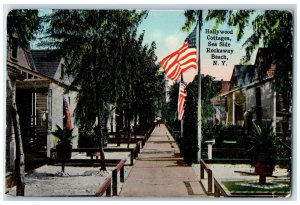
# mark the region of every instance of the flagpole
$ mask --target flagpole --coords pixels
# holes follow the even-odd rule
[[[201,102],[201,71],[200,52],[200,42],[201,36],[202,18],[202,10],[199,10],[198,13],[198,27],[199,25],[198,33],[199,31],[198,38],[197,54],[198,58],[198,126],[197,124],[198,143],[199,151],[197,157],[198,162],[200,163],[201,157],[201,150],[202,132],[202,128],[201,109],[202,111]]]
[[[183,139],[183,125],[184,121],[183,123],[183,118],[182,116],[181,123],[181,139]],[[183,74],[181,72],[181,81],[179,82],[183,83],[184,82],[183,78]],[[180,89],[180,83],[179,85],[179,91]]]

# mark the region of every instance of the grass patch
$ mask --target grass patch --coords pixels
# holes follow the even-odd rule
[[[283,195],[289,195],[291,186],[289,181],[276,181],[268,182],[268,183],[264,185],[260,185],[257,181],[225,181],[227,182],[222,182],[226,188],[230,191],[231,194],[256,194],[258,195],[262,194]]]

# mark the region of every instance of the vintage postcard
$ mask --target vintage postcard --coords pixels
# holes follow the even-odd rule
[[[168,197],[202,199],[237,197],[289,198],[294,194],[292,188],[292,174],[293,112],[294,27],[295,11],[292,6],[280,9],[203,9],[199,6],[194,10],[102,9],[98,7],[86,9],[51,8],[43,9],[13,9],[6,13],[6,123],[5,152],[5,197],[12,198],[16,196],[33,197],[117,197],[121,199],[133,197]]]

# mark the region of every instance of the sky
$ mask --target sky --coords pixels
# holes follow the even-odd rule
[[[152,44],[150,43],[155,40],[157,47],[156,54],[159,61],[172,52],[178,49],[183,43],[185,39],[190,33],[182,31],[181,29],[185,22],[184,11],[158,10],[150,10],[147,19],[143,20],[138,29],[139,33],[145,30],[144,43]],[[211,54],[206,53],[206,49],[208,46],[207,34],[205,34],[205,29],[212,29],[214,26],[214,21],[204,21],[201,34],[201,47],[200,51],[201,71],[202,74],[208,74],[216,78],[216,80],[230,80],[234,65],[239,64],[241,59],[245,54],[242,44],[243,40],[250,34],[248,29],[245,34],[245,37],[239,42],[236,41],[236,28],[230,27],[225,24],[218,27],[219,30],[232,30],[234,34],[227,34],[231,39],[231,49],[235,50],[232,55],[228,55],[228,61],[226,62],[227,66],[213,66],[213,60],[211,60]],[[183,79],[187,82],[191,82],[198,71],[193,69],[186,72]],[[203,19],[206,15],[207,10],[204,10]],[[256,59],[253,57],[252,62]]]
[[[138,28],[138,33],[145,31],[144,40],[144,44],[151,44],[152,41],[155,41],[157,47],[156,52],[158,59],[157,63],[169,54],[181,47],[184,41],[191,31],[185,32],[181,29],[185,21],[184,10],[150,10],[146,19],[144,19]],[[203,25],[201,33],[201,46],[200,51],[201,73],[213,76],[218,80],[222,80],[229,81],[231,77],[234,65],[239,64],[241,59],[245,54],[242,44],[243,40],[249,35],[250,28],[245,34],[245,37],[239,42],[236,41],[236,28],[227,26],[225,22],[216,29],[221,30],[232,30],[232,34],[224,35],[222,36],[227,36],[231,38],[231,47],[228,49],[233,49],[234,51],[232,55],[227,55],[228,59],[225,65],[221,65],[221,63],[217,66],[213,65],[213,61],[211,58],[211,54],[206,53],[206,49],[209,48],[207,38],[208,34],[204,33],[206,29],[212,29],[214,26],[214,21],[203,21]],[[197,72],[195,69],[191,69],[184,74],[184,79],[187,83],[192,81]],[[40,15],[52,13],[50,9],[40,10]],[[203,10],[203,19],[204,19],[207,13],[207,10]],[[37,48],[34,42],[31,48]],[[255,55],[253,55],[252,61],[254,60]],[[193,25],[192,30],[193,28],[197,25]],[[216,42],[215,40],[210,42]],[[171,80],[169,83],[172,84]]]

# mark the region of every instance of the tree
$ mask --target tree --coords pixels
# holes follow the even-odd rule
[[[18,9],[20,10],[11,10],[8,15],[7,18],[7,31],[9,43],[11,43],[12,38],[14,37],[18,39],[18,45],[24,49],[27,49],[30,41],[35,39],[36,34],[41,28],[41,20],[39,16],[38,15],[38,10]]]
[[[136,113],[140,118],[140,124],[147,126],[153,123],[157,110],[161,109],[161,104],[163,100],[164,86],[164,80],[163,73],[159,72],[160,65],[156,64],[157,58],[155,54],[156,45],[153,41],[150,46],[146,45],[144,46],[140,46],[140,51],[138,59],[139,65],[139,74],[136,78],[133,86],[135,97],[135,101],[134,106],[136,109]]]
[[[197,115],[198,99],[197,101],[198,85],[198,75],[196,75],[193,81],[187,85],[187,95],[185,105],[184,121],[183,130],[183,139],[180,139],[179,143],[184,157],[188,164],[191,164],[195,158],[198,151],[197,142],[197,122],[198,120]],[[214,78],[208,75],[201,75],[202,98],[201,103],[202,101],[202,124],[207,124],[213,116],[214,110],[213,106],[209,100],[218,95],[221,87],[221,81],[214,81]],[[168,122],[172,122],[171,126],[177,130],[180,130],[179,123],[177,119],[177,115],[174,114],[177,112],[178,94],[179,85],[180,84],[176,83],[171,86],[169,94],[170,96],[170,101],[168,104],[169,113],[169,117]]]
[[[196,160],[196,155],[198,151],[197,143],[197,129],[198,115],[197,117],[198,101],[197,97],[198,89],[198,75],[196,75],[193,81],[187,85],[187,94],[185,110],[184,125],[183,129],[184,133],[184,139],[183,143],[185,147],[186,157],[187,161],[191,164],[193,160]],[[211,102],[212,98],[218,95],[221,89],[221,81],[215,81],[214,77],[207,75],[201,75],[201,85],[202,91],[201,95],[202,120],[202,124],[203,140],[202,142],[209,139],[209,137],[205,135],[205,127],[212,126],[212,121],[214,116],[215,110]]]
[[[178,131],[180,130],[180,124],[178,120],[178,116],[177,111],[178,107],[178,100],[179,84],[180,83],[176,82],[170,87],[170,89],[168,92],[169,97],[169,101],[166,106],[167,109],[166,110],[165,116],[167,123],[173,130]]]
[[[132,50],[128,50],[134,45],[134,33],[141,20],[146,17],[147,12],[141,11],[141,12],[125,10],[55,10],[46,20],[50,25],[47,31],[48,36],[42,44],[56,49],[56,54],[58,53],[65,58],[66,69],[66,73],[75,78],[71,86],[78,87],[78,101],[75,112],[76,123],[88,130],[92,129],[97,121],[96,132],[100,138],[99,143],[101,158],[101,170],[105,170],[105,157],[103,149],[103,135],[102,130],[108,108],[110,103],[119,103],[118,106],[125,107],[128,116],[133,115],[130,112],[132,105],[130,97],[132,92],[131,83],[132,72],[135,70],[133,58],[130,55]]]
[[[13,37],[18,39],[18,44],[21,48],[26,49],[28,48],[30,40],[32,40],[35,38],[35,34],[40,28],[40,20],[37,10],[11,10],[7,17],[7,28],[8,44],[11,45]],[[16,181],[16,196],[24,196],[25,190],[25,182],[24,178],[25,172],[25,159],[23,149],[19,118],[16,102],[16,94],[15,85],[12,81],[7,72],[7,84],[8,90],[7,97],[11,99],[12,104],[10,109],[12,112],[12,117],[14,133],[16,145],[15,173]]]
[[[139,115],[140,126],[138,127],[143,129],[141,125],[146,127],[154,121],[155,110],[159,108],[159,103],[162,99],[163,87],[164,86],[163,75],[159,70],[160,66],[156,64],[157,58],[155,54],[156,45],[153,41],[150,46],[146,45],[143,45],[143,39],[144,35],[143,32],[140,36],[136,37],[136,32],[133,32],[131,37],[120,43],[123,43],[123,47],[126,51],[123,55],[120,61],[123,66],[123,70],[121,78],[122,85],[122,89],[117,90],[118,99],[117,104],[119,112],[123,119],[123,112],[125,119],[125,125],[122,124],[122,118],[120,121],[122,125],[121,127],[128,131],[128,140],[130,137],[130,127],[132,120],[134,129],[137,129],[137,120]]]
[[[287,112],[285,114],[286,124],[290,115],[290,109],[292,101],[292,85],[293,79],[292,75],[293,65],[293,37],[294,33],[293,22],[293,13],[288,10],[262,10],[258,11],[250,10],[209,10],[204,20],[215,20],[215,29],[220,24],[225,23],[228,25],[237,27],[237,32],[236,34],[238,42],[242,40],[246,55],[242,63],[249,64],[249,61],[252,55],[257,48],[263,46],[266,51],[262,60],[261,58],[260,66],[257,70],[259,79],[257,80],[261,80],[266,77],[267,71],[272,63],[276,65],[276,69],[273,84],[273,88],[279,97],[283,102],[283,107]],[[185,11],[186,21],[182,29],[185,30],[189,30],[190,26],[197,20],[197,12],[192,10],[188,11]],[[245,39],[245,31],[251,29],[250,36]],[[283,140],[285,143],[290,144],[289,140]],[[286,155],[290,155],[289,151],[285,151]],[[287,127],[283,129],[289,129]]]
[[[242,40],[245,34],[245,30],[252,29],[251,35],[244,41],[243,46],[245,48],[246,54],[244,61],[245,64],[250,60],[251,56],[257,48],[261,45],[268,50],[267,54],[263,60],[261,68],[258,70],[260,79],[264,78],[266,75],[266,71],[270,68],[271,63],[276,62],[276,67],[274,89],[280,94],[286,96],[287,93],[291,95],[292,91],[292,81],[293,49],[293,15],[291,11],[285,10],[267,10],[256,12],[252,10],[209,10],[204,20],[215,20],[215,27],[223,23],[227,23],[228,26],[237,26],[237,31],[236,35],[238,41]],[[185,12],[186,20],[182,30],[189,30],[191,25],[197,20],[197,12],[193,10],[189,10]],[[290,101],[290,97],[284,98]],[[286,102],[287,105],[290,102]]]

